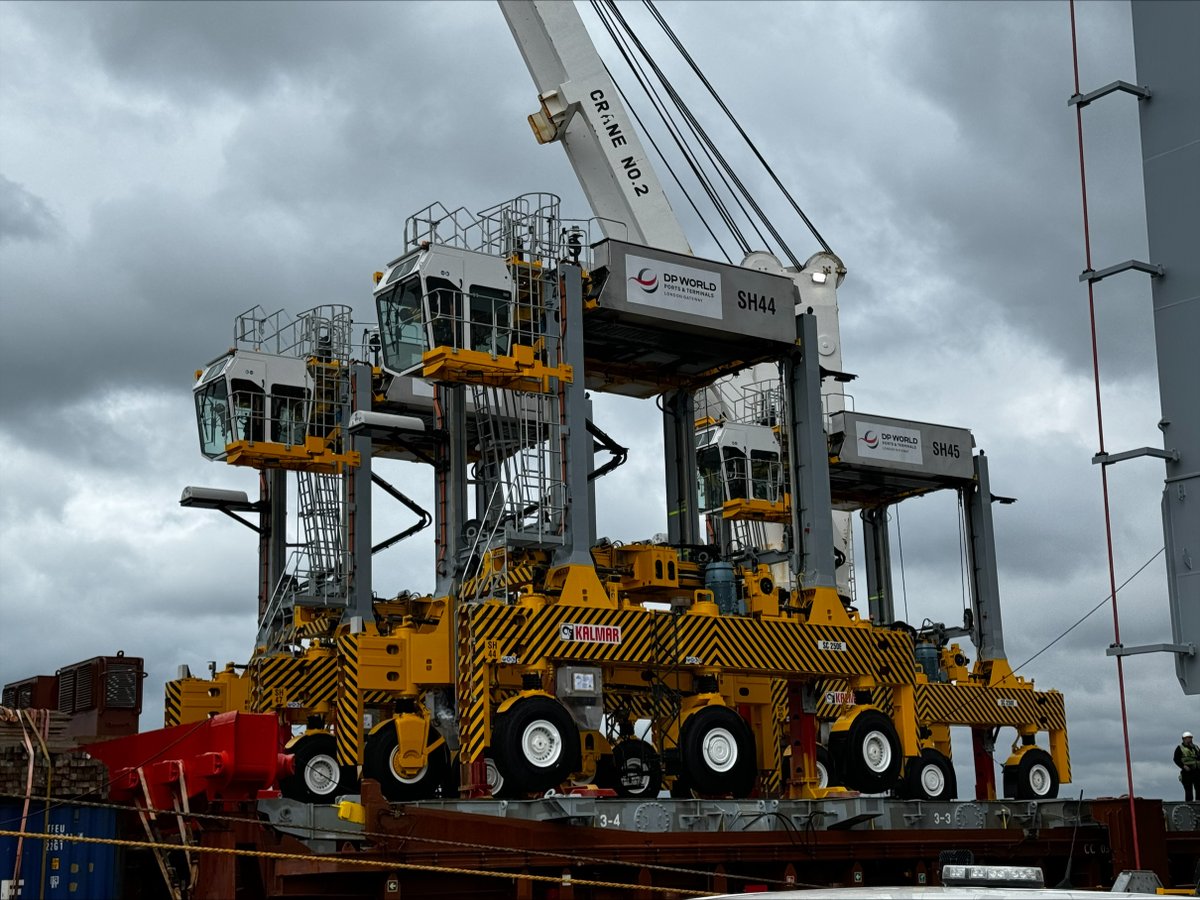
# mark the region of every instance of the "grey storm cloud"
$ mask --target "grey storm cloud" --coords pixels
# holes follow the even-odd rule
[[[44,199],[32,193],[20,184],[14,182],[0,174],[0,242],[17,240],[38,241],[53,237],[59,229],[58,220]]]
[[[158,686],[183,662],[200,673],[209,659],[244,661],[254,637],[254,535],[224,517],[178,509],[179,489],[190,483],[257,491],[256,473],[211,465],[199,455],[190,393],[194,372],[232,344],[234,315],[255,306],[294,313],[325,302],[352,305],[360,330],[372,322],[371,273],[402,252],[405,218],[433,201],[477,210],[527,191],[555,191],[569,217],[589,214],[562,148],[536,145],[524,118],[537,107],[536,91],[494,3],[8,3],[0,4],[0,434],[9,450],[0,474],[0,613],[11,637],[0,660],[3,682],[118,648],[149,659],[147,725],[162,712]],[[672,2],[661,11],[850,271],[839,293],[844,353],[855,409],[970,427],[989,457],[994,491],[1019,501],[995,511],[1007,650],[1015,665],[1041,652],[1108,595],[1096,451],[1082,241],[1067,3],[717,3]],[[1090,794],[1125,792],[1109,611],[1105,605],[1021,671],[1066,694],[1077,783]],[[1145,284],[1112,280],[1096,291],[1112,446],[1140,446],[1158,441],[1152,337]],[[1089,107],[1085,124],[1097,264],[1146,252],[1135,106],[1116,102]],[[596,422],[630,450],[630,462],[598,484],[598,532],[615,540],[643,539],[666,529],[658,411],[623,398],[596,396]],[[910,620],[962,621],[962,575],[953,497],[908,502],[899,510]],[[1180,723],[1200,727],[1195,706],[1180,702],[1169,659],[1140,657],[1126,664],[1135,772],[1140,793],[1174,796],[1169,757]],[[622,5],[802,260],[818,246],[721,118],[634,4]],[[1156,500],[1162,475],[1148,464],[1112,476],[1120,582],[1162,547]],[[1083,89],[1135,76],[1127,3],[1078,3]],[[1167,632],[1161,558],[1120,593],[1125,640],[1163,641]],[[421,536],[379,555],[374,566],[377,593],[432,589],[431,543]],[[678,189],[659,172],[697,253],[718,259],[720,252]],[[433,487],[424,467],[387,463],[379,470],[406,493],[430,507]],[[585,3],[579,7],[615,75],[647,111]],[[404,510],[376,503],[375,533],[392,534],[411,523]],[[51,651],[38,640],[46,617],[69,624]]]

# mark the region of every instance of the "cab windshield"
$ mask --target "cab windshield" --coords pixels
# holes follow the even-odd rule
[[[419,275],[414,273],[377,297],[377,307],[384,366],[389,372],[406,373],[420,365],[422,356],[426,349],[422,319],[422,294]]]

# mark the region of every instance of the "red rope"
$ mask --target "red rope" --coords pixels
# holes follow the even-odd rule
[[[1128,721],[1123,672],[1123,657],[1116,656],[1116,665],[1122,727],[1135,867],[1141,869],[1140,847],[1135,806]],[[1117,599],[1107,467],[1101,465],[1101,474],[1108,570],[1113,618],[1114,643],[1120,646],[1120,625]],[[1093,282],[1088,281],[1088,302],[1099,447],[1099,453],[1105,453],[1105,446],[1094,294]],[[1082,119],[1082,107],[1076,104],[1076,110],[1086,269],[1091,272],[1092,266]],[[1075,96],[1080,96],[1080,84],[1074,0],[1069,0]]]

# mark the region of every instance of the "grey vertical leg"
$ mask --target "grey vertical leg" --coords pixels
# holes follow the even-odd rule
[[[697,466],[695,446],[695,420],[693,396],[689,390],[677,390],[663,395],[664,450],[666,473],[666,489],[669,543],[676,545],[700,543],[697,509],[698,505]]]
[[[590,537],[594,531],[594,519],[590,502],[591,492],[588,476],[592,466],[592,436],[587,432],[588,403],[584,381],[584,357],[582,288],[579,267],[563,263],[560,269],[565,290],[560,307],[566,323],[562,347],[563,361],[572,367],[575,374],[573,382],[563,387],[566,401],[562,426],[561,448],[564,455],[566,503],[565,541],[556,555],[556,564],[592,565]]]
[[[888,624],[895,621],[894,598],[891,571],[889,530],[888,525],[888,507],[880,506],[862,510],[861,516],[864,526],[865,561],[870,619],[877,624]]]
[[[995,536],[991,510],[991,496],[986,455],[979,453],[974,458],[976,481],[974,487],[963,490],[966,515],[968,564],[973,612],[972,637],[981,660],[1005,659],[995,548]]]
[[[801,350],[793,354],[784,364],[789,396],[789,462],[792,491],[792,567],[797,584],[806,588],[821,587],[836,588],[828,451],[820,393],[821,381],[815,316],[805,314],[796,318],[802,337]]]
[[[372,597],[372,480],[371,439],[363,434],[351,437],[351,448],[360,455],[360,464],[349,476],[346,512],[348,519],[352,573],[351,591],[346,616],[359,616],[368,621],[373,614]],[[372,402],[371,391],[371,369],[364,364],[355,363],[351,370],[353,410],[370,410]]]

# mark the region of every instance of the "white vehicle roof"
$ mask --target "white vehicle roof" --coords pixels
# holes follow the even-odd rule
[[[959,900],[996,900],[1000,898],[1028,898],[1032,900],[1096,900],[1098,894],[1096,890],[970,886],[878,886],[880,887],[825,888],[737,894],[714,895],[710,900],[737,898],[748,900],[831,900],[852,900],[856,898],[875,898],[879,900],[922,900],[926,898],[955,898]],[[1149,898],[1160,896],[1156,894],[1123,892],[1116,896],[1124,898]]]

